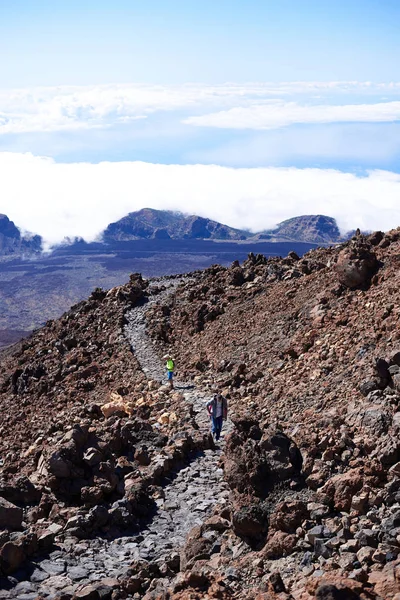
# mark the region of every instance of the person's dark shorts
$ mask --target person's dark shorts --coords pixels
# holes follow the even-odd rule
[[[168,371],[168,380],[172,380],[173,378],[173,371]]]

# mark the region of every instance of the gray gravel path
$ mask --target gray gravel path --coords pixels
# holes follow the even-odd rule
[[[187,533],[194,526],[203,522],[211,513],[213,505],[226,503],[228,496],[228,487],[223,478],[223,472],[218,466],[224,443],[224,436],[232,428],[229,421],[224,426],[224,430],[219,449],[206,451],[178,473],[176,478],[164,488],[165,498],[159,502],[159,511],[148,528],[147,542],[137,549],[140,557],[164,559],[165,555],[163,548],[170,549],[182,546]],[[146,304],[135,308],[126,315],[127,321],[124,332],[144,371],[149,378],[161,381],[165,378],[165,370],[161,360],[155,351],[153,341],[147,336],[145,314],[149,307],[165,298],[174,291],[181,280],[172,280],[168,287],[158,295],[152,296]],[[210,396],[186,384],[178,379],[175,383],[176,388],[183,393],[185,400],[193,405],[195,419],[201,430],[210,430],[210,421],[206,409],[206,404]]]

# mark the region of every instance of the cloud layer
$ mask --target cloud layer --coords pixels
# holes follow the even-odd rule
[[[17,153],[0,153],[0,194],[1,202],[0,211],[8,215],[20,227],[43,235],[49,244],[59,242],[66,236],[81,236],[91,241],[110,223],[130,212],[145,207],[179,210],[212,218],[232,226],[257,230],[270,227],[284,219],[303,214],[327,214],[336,218],[342,230],[357,228],[386,230],[400,225],[400,174],[375,170],[363,176],[327,169],[265,168],[231,168],[212,165],[163,165],[139,162],[101,163],[96,164],[82,163],[59,164],[49,158]]]
[[[295,123],[323,123],[337,121],[384,121],[398,119],[400,110],[398,101],[374,103],[374,98],[397,98],[400,92],[400,83],[379,84],[368,82],[286,82],[280,83],[262,83],[210,85],[193,84],[169,86],[154,85],[122,84],[87,86],[64,86],[43,88],[0,90],[0,135],[36,132],[70,131],[112,127],[148,117],[153,113],[165,111],[181,111],[183,122],[189,125],[206,125],[216,127],[247,127],[262,128],[279,127]],[[363,97],[362,103],[343,106],[343,98]],[[373,104],[364,104],[367,98]]]
[[[392,122],[400,120],[400,101],[393,101],[384,103],[372,104],[344,105],[300,105],[294,102],[287,103],[281,102],[234,108],[224,111],[184,119],[185,124],[200,126],[234,129],[275,129],[295,124],[320,124],[340,122]]]

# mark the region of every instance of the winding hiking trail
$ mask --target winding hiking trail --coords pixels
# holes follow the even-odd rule
[[[107,578],[117,578],[125,575],[134,560],[156,561],[161,567],[164,563],[179,565],[179,552],[190,529],[200,524],[211,515],[214,504],[226,504],[228,497],[228,487],[223,478],[223,470],[218,466],[224,442],[222,436],[219,448],[198,453],[193,459],[179,470],[171,473],[165,478],[164,496],[156,500],[158,508],[153,517],[146,527],[136,534],[109,540],[99,537],[75,543],[63,543],[44,560],[32,561],[33,570],[26,579],[15,582],[16,586],[4,592],[0,591],[0,598],[14,598],[20,600],[35,600],[39,591],[44,598],[55,598],[60,591],[72,591],[85,585]],[[179,278],[164,282],[165,288],[162,292],[150,296],[147,302],[135,307],[126,315],[127,321],[124,332],[143,370],[149,379],[164,380],[166,374],[163,365],[155,351],[153,341],[147,336],[145,314],[150,307],[172,293],[179,283]],[[210,422],[206,409],[206,403],[210,397],[195,388],[178,380],[174,386],[185,396],[185,401],[192,404],[196,421],[201,431],[210,431]],[[229,422],[224,424],[223,435],[232,427]],[[168,587],[168,578],[164,583]]]
[[[168,552],[183,545],[187,533],[193,526],[201,524],[210,513],[210,509],[217,503],[224,504],[228,497],[228,487],[223,478],[223,472],[218,465],[222,451],[221,447],[215,450],[206,450],[175,476],[164,488],[165,498],[159,501],[159,511],[149,526],[144,541],[138,545],[137,552],[141,558],[163,560]],[[155,351],[153,341],[146,335],[146,325],[145,314],[152,304],[159,302],[172,292],[180,284],[180,279],[174,280],[160,294],[150,297],[146,303],[131,310],[126,316],[128,322],[124,331],[143,370],[149,378],[161,381],[166,377],[165,369]],[[198,390],[176,379],[175,388],[184,394],[185,401],[192,404],[196,422],[201,430],[209,431],[210,423],[206,408],[206,404],[210,397]],[[232,427],[229,421],[224,426],[223,435]],[[220,443],[223,445],[223,436]]]

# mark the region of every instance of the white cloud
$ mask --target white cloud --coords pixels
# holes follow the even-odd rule
[[[399,96],[400,83],[379,84],[363,82],[282,82],[278,83],[257,83],[239,84],[229,83],[218,85],[191,84],[170,86],[130,84],[117,84],[90,86],[64,86],[43,88],[0,90],[0,134],[19,134],[29,132],[46,132],[107,127],[143,118],[157,111],[191,110],[193,115],[187,122],[194,124],[211,124],[218,127],[231,126],[232,120],[245,123],[254,123],[265,128],[272,118],[273,123],[304,122],[327,122],[325,112],[342,111],[346,108],[348,115],[351,108],[336,106],[304,107],[291,103],[276,103],[277,98],[297,98],[304,95],[312,99],[316,97],[342,98],[358,94],[366,98]],[[319,121],[300,120],[316,110],[322,114]],[[372,120],[371,111],[361,105],[354,108],[354,113],[367,112],[367,120]],[[384,111],[397,110],[388,103],[385,110],[385,104],[377,105],[379,114]],[[211,114],[202,116],[202,112],[212,110]],[[268,117],[272,110],[274,117]]]
[[[198,116],[190,117],[184,120],[184,123],[197,126],[237,129],[255,129],[262,130],[275,129],[295,124],[319,124],[345,122],[392,122],[400,120],[400,101],[393,101],[384,103],[372,104],[344,105],[300,105],[294,102],[287,103],[279,102],[247,107],[237,107],[224,111]]]
[[[109,224],[131,211],[146,207],[177,210],[209,217],[236,227],[257,230],[270,227],[284,219],[303,214],[326,214],[335,217],[343,230],[358,228],[386,230],[400,225],[400,174],[383,171],[372,171],[363,176],[326,169],[264,168],[230,168],[213,165],[164,165],[138,162],[104,163],[97,164],[81,163],[59,164],[51,159],[28,154],[0,153],[0,194],[1,202],[0,211],[8,215],[20,227],[43,235],[49,243],[59,242],[65,236],[81,236],[91,241]]]

